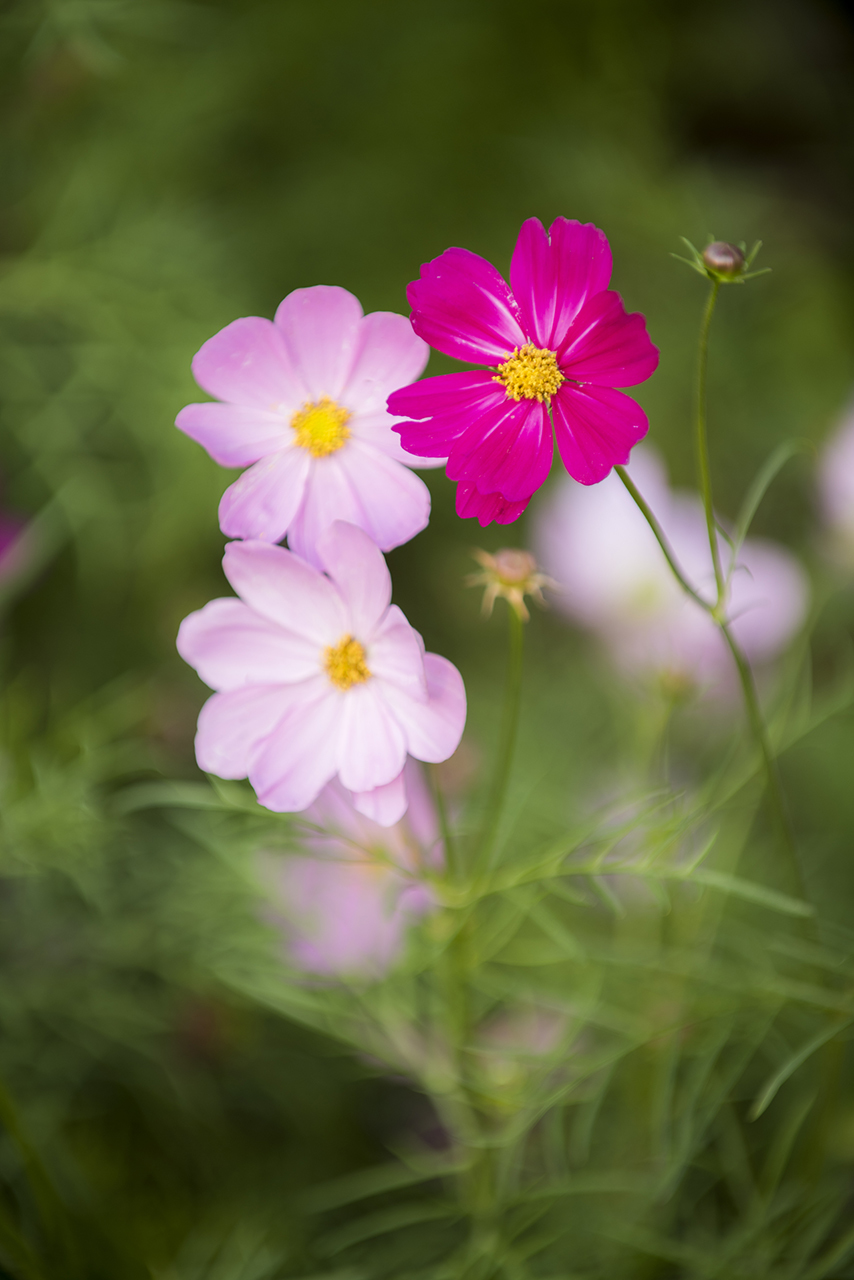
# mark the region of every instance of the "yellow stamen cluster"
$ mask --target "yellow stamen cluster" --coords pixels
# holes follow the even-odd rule
[[[365,651],[360,642],[348,635],[344,637],[337,646],[327,646],[324,653],[324,666],[331,682],[342,690],[348,690],[352,685],[367,681],[372,674],[367,666]]]
[[[324,397],[315,403],[308,402],[291,418],[291,425],[296,433],[296,443],[307,450],[315,457],[327,456],[339,450],[350,436],[351,432],[346,424],[352,415],[349,410],[340,406],[328,397]]]
[[[516,348],[511,356],[500,366],[494,380],[505,386],[508,396],[516,400],[535,399],[541,402],[548,400],[554,395],[565,379],[558,366],[555,353],[548,349],[539,349],[529,343],[520,348]]]

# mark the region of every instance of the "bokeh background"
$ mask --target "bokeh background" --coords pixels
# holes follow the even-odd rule
[[[732,518],[757,468],[780,440],[803,439],[818,452],[854,393],[854,16],[832,0],[597,0],[424,0],[4,0],[0,14],[0,501],[5,512],[29,522],[26,565],[2,590],[3,803],[0,896],[0,1073],[36,1145],[57,1167],[81,1221],[80,1276],[150,1275],[239,1277],[310,1272],[295,1191],[377,1159],[402,1130],[432,1123],[416,1095],[335,1046],[223,989],[208,962],[253,912],[228,849],[161,815],[119,818],[109,797],[134,778],[196,779],[191,736],[205,690],[173,651],[179,619],[223,590],[216,502],[231,478],[171,424],[194,392],[189,359],[206,338],[238,315],[270,315],[288,290],[318,282],[346,286],[370,309],[406,310],[405,284],[447,245],[466,245],[506,270],[520,221],[564,214],[605,228],[615,255],[614,282],[630,309],[643,311],[663,359],[640,396],[675,482],[692,484],[691,404],[702,281],[673,259],[681,236],[765,242],[760,261],[773,273],[721,298],[710,371],[712,457],[719,509]],[[557,811],[598,791],[621,769],[637,728],[632,700],[587,639],[543,615],[532,624],[523,755],[532,770],[559,759],[540,804]],[[450,482],[430,472],[435,514],[429,531],[390,557],[396,598],[428,644],[461,666],[472,702],[465,768],[474,774],[493,731],[503,660],[501,625],[481,620],[477,595],[463,585],[472,546],[525,545],[525,525],[484,531],[455,517]],[[813,894],[843,924],[854,906],[854,718],[842,713],[785,757],[786,781]],[[788,465],[759,512],[755,528],[817,561],[817,516],[810,453]],[[845,658],[854,600],[844,585],[818,616],[814,679],[831,684]],[[0,1174],[14,1188],[18,1156],[0,1141]]]

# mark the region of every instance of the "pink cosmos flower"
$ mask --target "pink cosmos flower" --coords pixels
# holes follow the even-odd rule
[[[195,742],[199,767],[228,780],[248,777],[261,803],[274,811],[301,811],[311,804],[334,776],[354,795],[355,808],[385,826],[400,819],[408,806],[403,771],[407,753],[422,761],[441,762],[453,753],[461,737],[467,708],[462,680],[454,665],[438,655],[424,652],[422,639],[391,600],[391,580],[382,554],[363,531],[348,523],[335,522],[319,540],[317,553],[326,574],[284,548],[257,541],[234,542],[225,546],[224,573],[240,598],[216,599],[181,622],[177,644],[181,655],[216,692],[201,709]]]
[[[615,464],[627,462],[631,448],[648,432],[647,416],[635,402],[614,388],[633,385],[647,379],[658,365],[658,351],[649,340],[642,315],[626,313],[619,295],[608,289],[612,265],[608,240],[597,227],[558,217],[547,233],[538,218],[523,223],[510,265],[511,290],[491,263],[465,249],[451,248],[422,268],[421,278],[408,286],[414,331],[444,354],[490,366],[488,370],[449,374],[424,380],[390,395],[389,411],[410,420],[395,424],[404,448],[414,454],[448,458],[447,475],[459,483],[456,503],[459,516],[477,517],[482,525],[515,521],[549,474],[553,454],[552,421],[561,457],[570,475],[587,486],[601,481]]]
[[[406,542],[427,525],[430,509],[429,490],[408,468],[442,466],[441,458],[415,458],[401,448],[385,405],[389,392],[419,376],[430,352],[403,316],[382,311],[364,315],[358,299],[340,287],[318,286],[293,291],[280,303],[273,322],[256,316],[235,320],[203,345],[191,364],[197,383],[217,401],[186,406],[178,415],[176,426],[198,442],[224,467],[250,467],[224,494],[219,509],[220,528],[229,536],[277,543],[287,535],[290,548],[317,566],[317,540],[334,520],[343,519],[365,530],[384,552]]]
[[[403,948],[408,928],[436,905],[431,887],[417,876],[422,866],[440,867],[443,859],[435,812],[422,769],[410,757],[404,768],[409,805],[405,819],[386,829],[355,811],[350,796],[337,781],[328,784],[302,817],[320,831],[307,829],[301,843],[309,856],[263,855],[260,874],[271,895],[273,921],[282,928],[290,955],[298,967],[318,974],[379,977],[393,964]]]
[[[826,547],[831,559],[840,567],[849,570],[854,566],[854,409],[850,409],[825,446],[819,460],[817,475],[818,494],[825,526],[829,536]]]
[[[584,488],[566,478],[548,495],[535,515],[534,541],[537,557],[561,587],[552,597],[558,608],[602,638],[619,667],[628,673],[664,678],[668,686],[735,691],[731,656],[714,622],[677,584],[646,521],[616,475],[594,489]],[[804,619],[810,593],[805,573],[792,554],[768,540],[748,539],[742,546],[730,577],[727,611],[736,638],[751,662],[769,661],[784,648]],[[688,579],[707,599],[714,599],[715,582],[703,507],[698,495],[670,491],[662,463],[652,451],[642,447],[633,455],[628,471],[656,515]],[[725,572],[732,562],[729,546],[720,540],[721,561]]]

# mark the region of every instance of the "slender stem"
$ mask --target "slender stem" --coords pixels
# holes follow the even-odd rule
[[[700,333],[699,347],[696,434],[697,454],[701,491],[705,512],[707,529],[717,588],[717,605],[721,604],[726,589],[726,585],[721,567],[713,504],[706,420],[708,348],[709,330],[720,286],[720,280],[714,279],[703,316]]]
[[[483,828],[477,851],[476,862],[482,868],[488,864],[499,829],[515,747],[521,702],[524,641],[524,624],[518,611],[510,606],[508,610],[508,630],[509,649],[504,702],[498,751],[493,779],[488,799]]]
[[[791,824],[785,804],[785,800],[776,760],[771,746],[761,710],[752,671],[746,658],[734,637],[728,623],[721,620],[718,625],[734,659],[741,684],[748,717],[752,732],[761,754],[766,781],[769,805],[783,845],[789,854],[796,888],[802,897],[806,897]]]
[[[651,509],[629,476],[624,466],[617,465],[614,469],[645,518],[657,540],[670,568],[683,590],[708,613],[713,612],[713,606],[703,599],[690,584],[680,567],[665,535]]]
[[[430,782],[444,848],[446,872],[450,881],[458,880],[460,869],[455,840],[449,822],[444,796],[437,773],[436,766],[430,766],[429,771]]]

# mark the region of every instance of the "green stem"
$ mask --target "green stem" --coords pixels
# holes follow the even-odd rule
[[[524,624],[518,611],[510,606],[508,611],[509,629],[508,635],[509,645],[508,663],[498,752],[481,835],[477,848],[476,863],[477,867],[487,867],[498,834],[515,747],[520,712],[524,642]]]
[[[629,476],[624,466],[616,465],[615,470],[629,493],[641,511],[655,536],[671,570],[684,591],[707,612],[713,613],[713,606],[703,599],[690,584],[680,567],[662,529],[652,511]]]
[[[430,766],[429,774],[435,807],[438,819],[440,832],[444,846],[446,874],[453,883],[458,879],[460,869],[455,840],[449,823],[446,804],[435,766]]]
[[[717,604],[720,605],[724,597],[726,586],[721,567],[713,504],[706,420],[708,348],[709,330],[720,286],[720,280],[714,280],[703,316],[700,332],[699,348],[696,434],[697,454],[701,491],[705,512],[708,536],[714,569],[717,591]]]
[[[729,624],[721,620],[718,626],[730,650],[738,672],[748,717],[752,732],[761,754],[769,804],[781,841],[789,856],[792,868],[795,886],[802,897],[806,897],[792,829],[785,803],[784,795],[776,760],[769,739],[761,709],[751,668],[739,645],[733,637]]]

